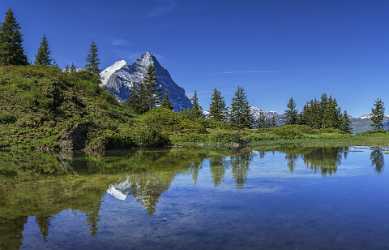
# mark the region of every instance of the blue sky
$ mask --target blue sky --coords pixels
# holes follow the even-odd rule
[[[90,41],[95,40],[99,46],[102,68],[119,59],[133,60],[146,50],[150,50],[170,72],[177,83],[186,89],[188,94],[198,91],[203,106],[207,109],[212,88],[220,88],[229,103],[237,84],[246,89],[251,103],[269,110],[283,111],[289,96],[294,96],[300,109],[307,99],[320,96],[323,91],[336,97],[341,106],[355,116],[368,113],[375,99],[380,97],[389,104],[389,1],[380,0],[370,1],[314,0],[168,0],[68,0],[64,1],[36,0],[0,0],[0,14],[12,7],[23,29],[26,51],[32,60],[42,35],[47,34],[54,58],[60,66],[74,62],[83,66]]]

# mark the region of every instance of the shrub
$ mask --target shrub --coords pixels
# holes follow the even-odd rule
[[[16,122],[17,120],[18,119],[14,116],[9,114],[4,113],[0,113],[0,124],[11,124]]]

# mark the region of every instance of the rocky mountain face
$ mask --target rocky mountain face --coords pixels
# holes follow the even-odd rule
[[[169,73],[158,61],[155,56],[148,52],[146,52],[132,64],[130,65],[125,61],[123,60],[116,62],[101,72],[100,74],[102,82],[102,86],[109,90],[119,101],[125,101],[128,99],[131,88],[134,83],[140,83],[142,82],[148,67],[152,64],[155,68],[156,72],[157,86],[158,91],[162,94],[167,94],[173,106],[175,111],[183,110],[191,107],[192,105],[189,99],[185,94],[185,90],[176,84]]]

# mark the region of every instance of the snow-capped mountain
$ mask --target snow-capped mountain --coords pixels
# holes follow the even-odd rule
[[[266,111],[256,106],[251,106],[251,112],[255,119],[258,119],[262,113],[266,118],[271,119],[274,115],[276,118],[280,118],[282,116],[275,111]]]
[[[119,101],[127,101],[131,88],[133,84],[142,82],[149,65],[154,65],[156,73],[157,87],[160,92],[168,95],[175,111],[178,111],[192,107],[190,100],[185,94],[185,90],[177,85],[172,79],[170,74],[158,61],[150,52],[146,52],[132,64],[130,66],[125,60],[117,61],[112,65],[103,70],[100,74],[102,86],[109,90]]]

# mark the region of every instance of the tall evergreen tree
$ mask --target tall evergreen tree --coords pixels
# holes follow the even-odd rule
[[[285,113],[285,120],[286,124],[293,125],[298,123],[298,112],[296,108],[296,104],[293,98],[290,98],[287,105],[287,109]]]
[[[371,113],[372,128],[373,126],[374,130],[382,130],[383,128],[384,113],[385,111],[384,104],[382,100],[378,98],[375,103]]]
[[[227,111],[224,99],[222,96],[220,91],[216,89],[214,89],[211,99],[210,110],[210,115],[209,113],[210,118],[214,119],[214,120],[222,122],[226,121],[227,116],[226,118]]]
[[[5,19],[0,28],[0,65],[27,65],[28,63],[27,57],[24,52],[23,43],[23,39],[20,26],[17,21],[11,9],[9,9],[6,13]]]
[[[193,119],[197,119],[202,118],[204,117],[203,110],[199,102],[198,95],[197,96],[197,91],[194,91],[194,94],[192,98],[191,97],[192,107],[190,110],[190,114]]]
[[[268,126],[266,117],[264,113],[262,112],[260,112],[259,117],[257,123],[257,127],[260,128],[267,128]]]
[[[240,129],[243,128],[251,128],[253,119],[252,115],[248,100],[245,92],[243,88],[239,87],[238,87],[232,100],[231,109],[230,119],[233,126],[235,126]]]
[[[160,100],[159,95],[157,91],[156,80],[156,75],[155,68],[153,64],[150,64],[147,69],[145,76],[142,83],[143,87],[141,93],[142,98],[142,102],[144,105],[144,112],[146,112],[156,107]]]
[[[51,54],[50,51],[48,41],[46,36],[43,36],[35,59],[35,65],[43,65],[47,66],[52,65],[53,61],[50,54]]]
[[[340,129],[344,132],[347,133],[351,133],[352,131],[351,125],[351,121],[349,116],[347,112],[348,111],[344,111],[342,116],[341,118],[342,122],[341,120],[341,125]]]
[[[133,83],[133,84],[130,90],[129,95],[127,102],[129,106],[133,111],[137,113],[141,113],[143,112],[141,100],[141,83]]]
[[[94,74],[98,74],[100,73],[99,64],[100,66],[100,61],[98,55],[98,50],[97,46],[95,42],[92,42],[90,46],[89,52],[87,58],[87,60],[85,68],[88,71]]]
[[[163,108],[171,110],[175,109],[174,108],[169,99],[169,98],[168,94],[165,94],[162,99],[160,107],[161,106]]]

